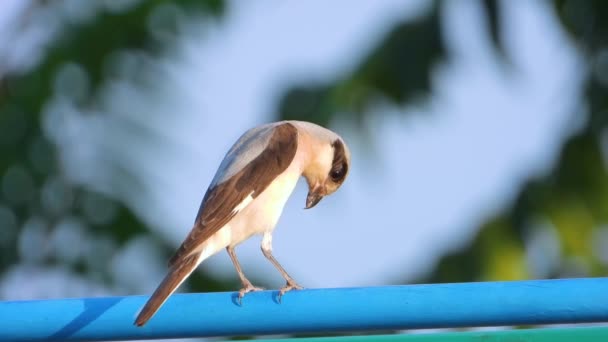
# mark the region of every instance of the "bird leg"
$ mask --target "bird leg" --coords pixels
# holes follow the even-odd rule
[[[231,259],[241,281],[243,286],[239,291],[238,300],[240,305],[242,305],[242,298],[248,293],[254,291],[260,291],[264,289],[262,288],[253,286],[251,282],[246,278],[243,272],[240,264],[235,253],[234,248],[227,246],[226,249]]]
[[[281,274],[286,281],[286,285],[279,290],[278,301],[280,302],[283,295],[287,292],[293,290],[299,290],[303,289],[285,270],[279,263],[272,254],[272,237],[269,232],[264,235],[261,248],[264,255],[275,267]]]

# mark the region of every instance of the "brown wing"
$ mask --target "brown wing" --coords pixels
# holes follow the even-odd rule
[[[174,255],[169,261],[169,266],[172,266],[189,255],[202,243],[226,224],[236,214],[234,210],[250,193],[254,199],[264,191],[276,176],[285,171],[292,161],[296,153],[298,140],[296,127],[289,123],[284,123],[274,127],[272,135],[265,149],[255,158],[242,169],[227,180],[208,189],[203,199],[192,230]]]

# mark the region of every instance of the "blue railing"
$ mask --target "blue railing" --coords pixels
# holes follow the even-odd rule
[[[133,325],[134,316],[148,297],[143,296],[0,302],[0,341],[109,340],[211,336],[310,333],[374,330],[491,326],[508,325],[538,325],[542,324],[608,322],[608,278],[588,278],[582,279],[416,285],[359,288],[315,289],[288,292],[279,304],[276,299],[277,291],[266,291],[247,294],[240,307],[234,293],[177,294],[172,296],[155,316],[142,329]]]

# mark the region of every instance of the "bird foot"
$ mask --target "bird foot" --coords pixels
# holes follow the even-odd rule
[[[240,306],[242,306],[242,299],[245,295],[246,294],[250,292],[261,291],[265,290],[264,289],[260,287],[256,287],[251,284],[252,283],[246,283],[243,288],[239,290],[238,301]]]
[[[295,282],[296,281],[290,280],[292,281],[287,281],[287,284],[279,290],[279,293],[277,298],[279,303],[281,302],[281,299],[284,294],[292,290],[301,290],[304,288]]]

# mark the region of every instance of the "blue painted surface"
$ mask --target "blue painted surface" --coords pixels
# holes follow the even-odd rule
[[[96,340],[208,336],[393,329],[563,323],[608,322],[608,278],[420,285],[361,288],[317,289],[288,292],[280,304],[276,300],[276,291],[250,293],[243,299],[243,307],[236,304],[236,293],[174,294],[144,328],[134,327],[133,322],[136,313],[148,296],[0,302],[0,341],[39,340]]]

